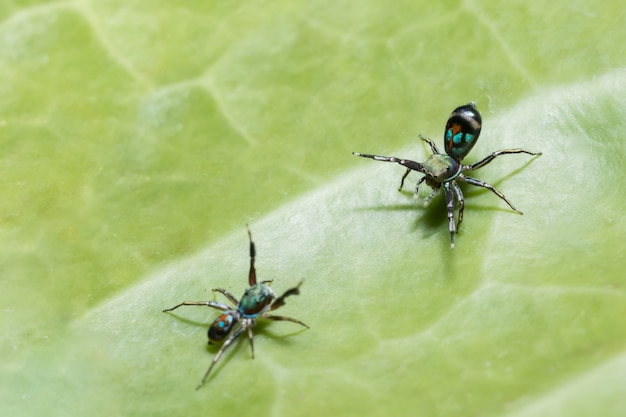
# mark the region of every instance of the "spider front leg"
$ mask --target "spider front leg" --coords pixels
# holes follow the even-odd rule
[[[413,161],[399,158],[368,154],[362,154],[357,152],[353,152],[353,155],[373,159],[377,161],[397,163],[408,168],[402,178],[400,187],[399,192],[402,188],[406,178],[409,174],[411,170],[417,171],[426,174],[426,172],[423,164]]]
[[[470,184],[481,187],[485,188],[491,191],[508,204],[510,208],[519,214],[524,214],[520,210],[516,209],[512,204],[501,192],[496,189],[491,185],[480,180],[470,177],[465,176],[461,173],[457,178]]]
[[[232,302],[235,306],[239,304],[239,302],[235,296],[227,290],[219,288],[212,289],[213,292],[218,292],[222,294]]]
[[[208,369],[203,377],[201,381],[196,388],[197,391],[203,386],[216,363],[218,362],[221,357],[223,353],[228,347],[231,343],[237,339],[245,329],[243,325],[237,329],[223,344],[217,353],[214,357]]]
[[[175,306],[171,308],[162,310],[164,312],[170,312],[182,306],[206,306],[218,309],[224,311],[231,309],[224,304],[210,301],[186,301]]]
[[[519,148],[509,149],[501,150],[493,152],[482,160],[468,166],[464,166],[463,171],[469,171],[477,169],[483,167],[488,164],[492,161],[498,156],[506,154],[514,154],[523,153],[537,156],[543,154],[540,152],[535,153]]]

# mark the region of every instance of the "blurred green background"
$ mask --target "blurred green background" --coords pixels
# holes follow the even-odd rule
[[[306,416],[333,412],[340,415],[517,416],[623,416],[626,412],[625,186],[623,173],[626,100],[626,9],[621,1],[397,1],[144,1],[0,2],[0,304],[3,315],[0,337],[0,414],[5,415],[117,415],[248,414]],[[466,211],[455,251],[451,251],[442,195],[426,208],[412,199],[413,173],[403,194],[396,191],[403,168],[354,158],[351,151],[396,155],[422,161],[429,153],[417,138],[420,132],[440,143],[445,122],[452,108],[475,100],[484,117],[481,139],[466,160],[471,163],[497,149],[517,146],[544,153],[541,157],[503,156],[473,175],[498,187],[525,215],[517,216],[489,192],[465,187]],[[193,390],[218,348],[206,346],[205,331],[217,311],[190,308],[168,316],[160,311],[184,300],[213,299],[210,288],[223,287],[239,296],[246,287],[248,257],[245,224],[249,222],[257,244],[259,277],[272,280],[278,294],[304,278],[301,296],[290,298],[280,314],[296,317],[312,326],[308,332],[288,323],[261,323],[256,332],[256,359],[252,362],[245,339],[224,357],[204,389]]]

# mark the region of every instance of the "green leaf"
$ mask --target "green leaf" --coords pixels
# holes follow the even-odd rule
[[[626,409],[624,252],[623,135],[626,123],[626,59],[620,46],[626,31],[620,2],[477,2],[390,5],[384,2],[328,3],[190,2],[151,2],[49,3],[0,6],[0,234],[1,303],[5,319],[0,338],[0,408],[2,415],[180,415],[184,414],[365,415],[622,416]],[[473,162],[499,148],[518,147],[544,152],[541,157],[508,154],[474,174],[497,187],[525,214],[519,217],[489,191],[465,187],[465,216],[454,251],[450,250],[444,201],[440,195],[425,209],[409,192],[418,176],[412,173],[402,194],[397,191],[403,167],[351,157],[352,150],[424,160],[429,151],[416,137],[421,132],[438,142],[450,110],[473,99],[483,113],[482,137],[466,161]],[[185,300],[215,300],[211,288],[225,288],[240,297],[246,287],[249,260],[245,222],[249,223],[258,249],[257,270],[280,293],[304,279],[299,297],[291,297],[279,312],[310,324],[310,331],[288,322],[260,322],[256,329],[254,361],[245,337],[228,350],[201,391],[193,391],[220,346],[206,346],[206,328],[218,312],[191,306],[166,315],[160,311]]]

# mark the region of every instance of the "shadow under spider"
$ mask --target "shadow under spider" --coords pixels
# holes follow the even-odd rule
[[[257,323],[253,328],[254,336],[263,335],[273,340],[280,341],[297,335],[309,329],[306,328],[298,329],[297,330],[282,334],[278,334],[267,330],[271,328],[272,320],[265,319],[257,320]],[[186,324],[204,328],[206,330],[203,334],[207,332],[213,320],[207,321],[201,321],[190,319],[171,313],[169,314],[173,316],[178,320]],[[206,343],[206,349],[208,352],[215,353],[219,350],[221,343],[216,343],[212,344]],[[242,339],[236,342],[236,347],[232,351],[238,350],[239,343]],[[245,340],[248,340],[246,336]]]
[[[424,225],[430,230],[435,230],[448,221],[445,215],[441,216],[442,210],[445,214],[445,203],[436,196],[428,206],[424,206],[421,199],[417,201],[413,200],[413,194],[403,190],[402,193],[410,197],[412,201],[408,203],[404,204],[383,205],[377,206],[361,207],[354,210],[357,211],[413,211],[418,210],[423,213],[416,217],[411,231],[423,230]],[[430,236],[430,232],[425,235]]]
[[[506,195],[507,193],[504,191],[500,190],[500,184],[504,183],[504,182],[520,173],[529,167],[540,155],[536,155],[516,169],[503,176],[496,181],[492,182],[486,181],[491,185],[501,191]],[[464,195],[472,196],[473,195],[479,195],[485,192],[490,193],[490,191],[481,187],[477,187],[472,186],[463,188]],[[456,183],[462,185],[464,183],[461,181]],[[476,178],[482,180],[477,174]]]
[[[203,327],[207,326],[207,323],[210,327],[211,322],[201,321],[186,318],[170,312],[169,314],[174,317],[178,320],[186,324],[195,325],[193,326]]]
[[[363,207],[355,210],[396,211],[400,211],[420,209],[425,211],[424,219],[426,220],[428,225],[436,226],[447,221],[446,216],[440,217],[432,208],[439,205],[443,200],[443,209],[445,214],[445,200],[442,199],[442,192],[435,196],[428,206],[424,206],[423,202],[427,194],[425,194],[417,200],[413,200],[414,192],[408,189],[398,190],[402,194],[413,199],[412,203]],[[470,208],[481,211],[494,211],[511,212],[510,207],[502,207],[497,205],[473,205],[468,201],[467,197],[478,196],[485,193],[492,194],[491,191],[481,187],[470,186],[466,186],[463,181],[456,182],[461,188],[465,197],[466,209]],[[489,184],[500,190],[500,184],[515,176],[527,168],[540,155],[536,155],[520,167],[505,175],[496,181],[489,182]],[[458,203],[454,213],[458,213]]]

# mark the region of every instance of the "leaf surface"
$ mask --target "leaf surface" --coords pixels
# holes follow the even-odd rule
[[[35,2],[0,5],[0,163],[1,302],[5,318],[0,338],[2,415],[175,415],[204,413],[282,415],[512,415],[620,416],[624,414],[626,308],[624,286],[624,155],[626,59],[620,48],[625,34],[623,6],[618,2],[510,2],[506,4],[469,1],[437,4],[365,2],[273,3],[187,2]],[[482,137],[466,161],[473,162],[499,148],[518,147],[544,152],[542,156],[504,155],[474,175],[498,188],[525,214],[519,217],[488,191],[464,187],[467,208],[455,250],[451,252],[442,195],[425,208],[411,197],[412,173],[403,193],[396,192],[403,168],[351,157],[352,151],[395,155],[423,161],[429,153],[416,137],[421,132],[439,142],[450,110],[473,99],[483,114]],[[193,390],[219,347],[206,347],[206,329],[218,311],[190,307],[168,316],[160,311],[185,300],[213,300],[212,288],[225,288],[240,297],[246,285],[249,258],[244,224],[249,221],[258,250],[259,279],[272,279],[277,294],[304,280],[300,296],[289,298],[279,314],[295,317],[312,326],[307,332],[292,323],[262,322],[256,329],[254,361],[243,339],[225,354],[205,387]]]

